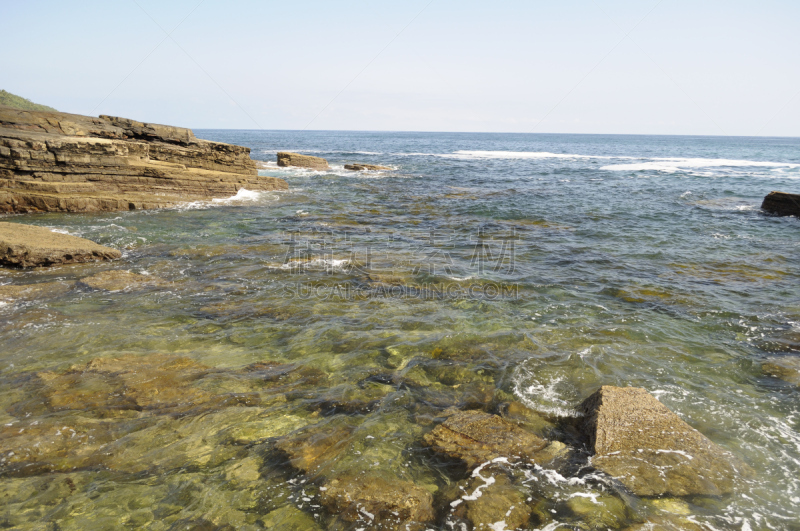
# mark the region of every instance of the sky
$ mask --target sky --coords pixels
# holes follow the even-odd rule
[[[206,0],[34,1],[0,0],[1,31],[0,88],[67,112],[90,115],[109,114],[144,121],[197,128],[645,134],[800,136],[800,0],[544,0],[264,1]]]

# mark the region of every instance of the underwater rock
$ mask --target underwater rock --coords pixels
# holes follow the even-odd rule
[[[273,529],[285,531],[321,531],[322,529],[316,522],[312,516],[290,505],[289,504],[270,512],[260,522],[264,529]]]
[[[435,514],[432,504],[433,498],[431,493],[409,481],[392,478],[388,479],[368,472],[357,475],[330,479],[321,489],[321,503],[330,512],[349,522],[361,522],[375,528],[386,529],[426,529],[424,524],[434,520]]]
[[[325,159],[318,157],[303,155],[291,152],[279,152],[277,155],[277,162],[278,166],[285,167],[291,166],[307,168],[317,170],[324,170],[329,169],[328,163]]]
[[[473,468],[481,463],[500,457],[520,458],[533,460],[536,452],[544,448],[548,442],[497,416],[478,411],[461,411],[452,415],[443,423],[425,435],[423,441],[434,451],[448,457],[464,461],[468,467]]]
[[[449,504],[454,507],[453,516],[468,521],[474,530],[515,529],[526,528],[532,512],[531,508],[527,503],[526,488],[513,482],[504,471],[489,467],[482,469],[477,469],[473,472],[473,476],[467,484],[465,495]]]
[[[23,224],[0,222],[0,266],[24,268],[115,259],[122,257],[120,251],[104,246],[83,238],[55,232],[47,228]]]
[[[72,283],[53,281],[55,282],[44,282],[35,284],[13,285],[4,285],[0,286],[0,300],[33,300],[56,297],[65,293],[72,289],[74,284]]]
[[[782,357],[775,357],[767,359],[762,365],[763,372],[769,375],[783,380],[796,386],[800,386],[800,357],[793,357],[786,356]]]
[[[567,500],[566,505],[570,512],[580,519],[582,524],[581,528],[595,530],[615,529],[621,527],[628,518],[628,510],[625,504],[621,499],[608,495],[598,495],[588,496],[574,495]]]
[[[157,287],[162,285],[166,282],[159,278],[123,270],[112,270],[110,271],[104,271],[88,277],[83,278],[78,281],[79,285],[95,290],[116,291],[120,291],[128,289],[141,289],[149,287]]]
[[[345,164],[344,167],[345,169],[353,171],[362,171],[366,170],[373,171],[390,170],[393,169],[385,166],[366,164],[357,163],[355,164]]]
[[[509,401],[511,402],[501,403],[498,407],[498,411],[503,418],[543,438],[547,437],[551,431],[555,429],[555,425],[537,412],[527,407],[523,404],[517,401]]]
[[[583,427],[594,455],[590,461],[594,467],[616,478],[635,494],[641,496],[659,496],[718,495],[732,492],[734,477],[749,473],[749,468],[683,421],[644,389],[604,386],[584,401],[581,408],[586,416]]]
[[[644,522],[638,523],[628,527],[624,528],[624,531],[707,531],[709,528],[689,518],[671,515],[665,515],[656,517],[649,518]]]
[[[800,216],[800,194],[795,194],[773,191],[767,195],[763,201],[761,208],[766,211],[781,216]]]
[[[353,428],[343,423],[334,422],[323,425],[316,425],[300,432],[280,439],[276,444],[276,448],[287,455],[292,466],[306,473],[312,472],[322,463],[333,458],[344,450],[345,444]]]

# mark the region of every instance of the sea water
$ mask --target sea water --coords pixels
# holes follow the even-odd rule
[[[797,529],[800,515],[800,389],[761,370],[766,359],[800,355],[800,219],[764,216],[759,203],[772,190],[800,192],[800,139],[631,136],[199,130],[200,138],[249,146],[262,174],[286,179],[288,192],[240,191],[229,198],[152,211],[11,216],[4,219],[49,227],[123,249],[122,261],[31,271],[2,270],[0,284],[46,283],[44,296],[8,298],[0,302],[2,461],[0,519],[17,529],[189,528],[205,524],[255,530],[305,516],[316,526],[342,525],[318,503],[322,477],[308,478],[280,460],[274,442],[317,423],[346,422],[354,432],[329,469],[351,473],[379,468],[437,494],[466,477],[431,458],[420,441],[445,406],[488,409],[503,401],[520,401],[552,425],[576,415],[576,406],[601,385],[644,387],[689,424],[749,464],[757,472],[727,497],[677,500],[680,514],[707,529]],[[644,520],[654,502],[620,494],[606,478],[585,469],[572,475],[534,468],[524,471],[524,483],[549,509],[536,525],[548,529],[592,526],[562,507],[572,497],[622,496],[628,506],[621,527]],[[168,396],[170,386],[189,394],[184,400],[149,397],[151,409],[108,405],[134,388],[122,368],[131,358],[160,366],[173,357],[188,361],[147,392]],[[74,281],[110,269],[123,269],[159,280],[157,284],[110,291],[89,289]],[[276,153],[287,149],[328,159],[328,172],[276,167]],[[261,362],[316,376],[253,381],[248,370]],[[449,528],[449,500],[438,496],[436,527]],[[342,167],[351,161],[388,166],[390,171],[350,172]],[[100,384],[91,379],[97,360],[111,360]],[[238,407],[208,397],[239,397]],[[69,442],[74,433],[85,434],[85,445]],[[366,516],[351,527],[370,527]],[[548,436],[567,437],[556,428]]]

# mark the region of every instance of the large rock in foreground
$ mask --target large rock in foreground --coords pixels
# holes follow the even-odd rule
[[[69,235],[54,232],[46,228],[22,224],[0,222],[0,265],[11,267],[18,267],[22,268],[115,259],[121,256],[120,251],[100,245],[89,240]]]
[[[183,202],[231,197],[242,188],[255,191],[287,189],[288,185],[281,179],[259,176],[249,148],[197,139],[190,129],[144,123],[122,118],[103,116],[97,118],[56,112],[26,111],[0,106],[0,212],[70,211],[74,212],[126,210],[169,207]]]
[[[279,152],[277,155],[277,162],[278,166],[285,167],[291,166],[307,168],[317,170],[327,170],[329,167],[327,160],[319,157],[310,156],[289,152]]]
[[[603,386],[583,403],[582,408],[586,416],[584,427],[594,454],[591,461],[594,467],[616,478],[637,496],[654,496],[718,495],[731,492],[735,477],[750,472],[749,468],[683,421],[644,389]]]
[[[800,194],[795,194],[773,191],[766,196],[761,207],[764,210],[773,214],[784,216],[790,216],[792,215],[800,217]]]
[[[497,416],[478,411],[460,411],[450,416],[446,421],[424,436],[424,442],[434,451],[447,457],[463,461],[470,468],[499,457],[535,459],[535,454],[547,445],[547,441]]]

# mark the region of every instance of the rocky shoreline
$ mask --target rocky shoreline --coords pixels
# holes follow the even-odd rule
[[[0,212],[13,213],[38,212],[86,212],[164,208],[191,201],[230,197],[242,188],[254,191],[289,189],[285,180],[272,177],[259,176],[249,148],[197,139],[190,129],[146,123],[110,116],[91,117],[56,112],[26,111],[0,106]]]

